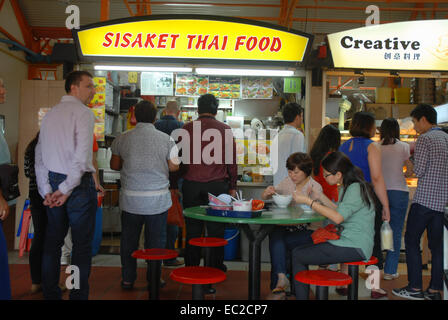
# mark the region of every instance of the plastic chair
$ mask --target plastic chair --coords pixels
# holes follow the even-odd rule
[[[178,252],[174,250],[153,248],[154,249],[149,249],[137,250],[133,252],[132,257],[138,259],[143,259],[149,261],[150,277],[150,283],[148,288],[149,296],[150,300],[159,300],[159,294],[161,271],[161,260],[172,259],[178,257]]]
[[[224,281],[226,278],[226,274],[221,270],[215,268],[198,266],[187,266],[189,267],[184,267],[173,270],[169,277],[173,280],[185,284],[192,284],[192,300],[204,300],[204,285],[215,284]]]
[[[295,280],[307,284],[316,286],[316,300],[328,300],[328,292],[329,286],[339,286],[351,284],[352,280],[350,276],[340,272],[331,271],[327,270],[307,270],[299,272],[295,275]]]
[[[348,272],[349,276],[353,279],[353,281],[348,287],[348,300],[358,300],[358,288],[359,266],[362,265],[372,265],[378,263],[378,259],[376,257],[372,256],[369,260],[368,262],[361,261],[353,262],[348,262],[344,263],[344,264],[348,265]]]

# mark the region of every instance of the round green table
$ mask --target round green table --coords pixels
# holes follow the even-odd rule
[[[239,224],[248,238],[249,242],[249,269],[248,300],[260,300],[260,279],[261,243],[274,227],[276,225],[291,225],[317,222],[325,220],[325,217],[311,211],[306,211],[300,207],[296,207],[280,208],[274,207],[268,210],[264,210],[259,218],[240,218],[222,217],[207,215],[206,211],[206,207],[199,206],[184,209],[184,216],[194,219],[213,222],[224,223]],[[248,226],[251,224],[256,225],[261,225],[258,231],[253,230]]]

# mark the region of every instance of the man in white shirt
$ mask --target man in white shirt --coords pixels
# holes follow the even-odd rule
[[[47,211],[48,221],[42,264],[42,286],[45,299],[61,299],[61,291],[59,287],[61,248],[69,227],[71,227],[73,244],[72,263],[75,267],[74,277],[79,276],[79,279],[75,279],[74,286],[70,293],[70,299],[88,299],[89,289],[88,281],[91,265],[92,243],[94,232],[97,203],[95,185],[92,175],[95,169],[92,163],[92,139],[94,127],[94,116],[91,110],[86,106],[92,99],[95,93],[94,83],[90,74],[84,71],[75,71],[66,76],[65,88],[67,95],[63,96],[60,103],[52,108],[45,116],[42,121],[39,139],[35,153],[35,169],[39,193],[45,199],[44,204],[49,207]]]
[[[298,129],[301,127],[303,119],[303,109],[298,103],[289,103],[283,106],[282,112],[285,124],[283,129],[278,134],[278,158],[277,170],[274,174],[273,179],[273,185],[278,185],[282,180],[288,176],[288,172],[286,166],[286,162],[291,153],[300,152],[306,153],[303,133]]]

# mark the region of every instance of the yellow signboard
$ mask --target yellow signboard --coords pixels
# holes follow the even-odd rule
[[[209,16],[201,19],[178,18],[174,16],[170,18],[153,16],[147,20],[143,20],[120,22],[124,20],[110,21],[105,25],[83,28],[75,33],[80,52],[85,57],[123,57],[156,58],[207,59],[262,61],[295,62],[302,62],[311,45],[312,36],[298,31],[288,31],[275,26],[268,27],[261,23],[254,24],[250,21],[241,19],[230,19],[226,21],[211,20]]]
[[[370,26],[336,33],[328,35],[329,43],[335,67],[340,68],[379,69],[408,70],[425,70],[444,71],[448,70],[448,20],[424,20],[418,21],[401,22]]]

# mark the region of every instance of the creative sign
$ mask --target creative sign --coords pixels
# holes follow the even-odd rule
[[[373,69],[448,71],[448,20],[423,20],[417,21],[401,22],[370,26],[336,33],[328,35],[329,43],[334,63],[334,67],[339,68]]]
[[[301,63],[310,49],[313,36],[308,34],[264,23],[242,19],[210,16],[187,16],[183,15],[169,16],[164,15],[138,18],[114,20],[103,23],[83,27],[79,30],[73,30],[75,41],[82,57],[103,57],[114,58],[123,57],[146,58],[199,59],[215,59],[222,60],[271,61],[291,63]]]

